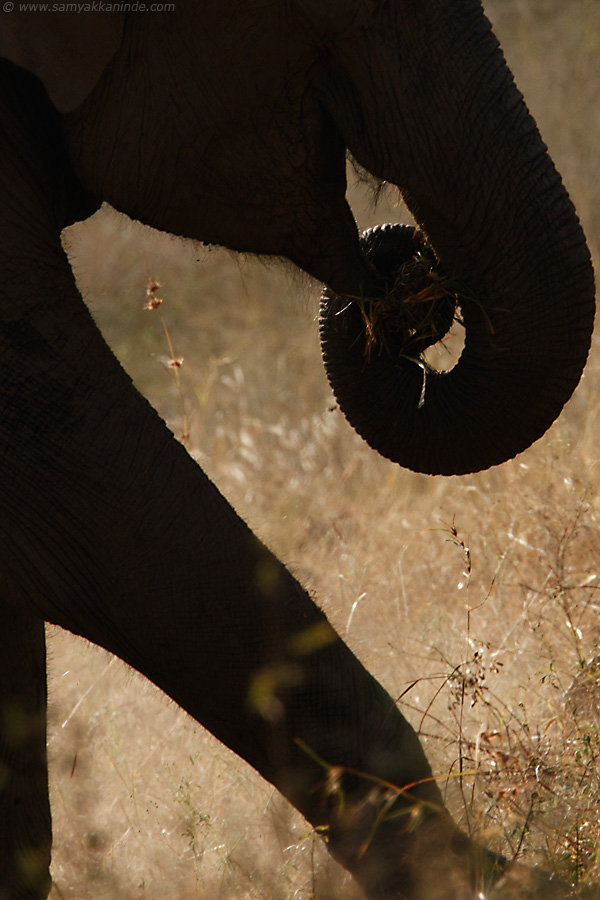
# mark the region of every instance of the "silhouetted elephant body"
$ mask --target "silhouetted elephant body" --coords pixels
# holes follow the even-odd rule
[[[103,201],[159,229],[238,250],[286,257],[329,286],[322,313],[325,360],[340,403],[367,440],[406,466],[436,474],[482,469],[518,453],[547,429],[575,388],[587,356],[593,317],[593,281],[589,257],[576,215],[514,84],[478,0],[296,0],[266,4],[247,0],[178,1],[170,11],[145,13],[3,11],[0,20],[0,530],[2,653],[0,657],[0,898],[40,900],[48,893],[51,832],[46,770],[44,621],[54,622],[108,649],[146,675],[275,785],[327,838],[331,851],[355,876],[370,899],[457,900],[484,890],[502,874],[503,862],[470,843],[449,819],[418,739],[389,696],[361,666],[302,587],[255,537],[136,390],[102,339],[80,296],[59,239],[63,227],[92,213]],[[427,265],[409,290],[439,301],[439,279],[446,280],[466,325],[466,351],[446,376],[430,372],[423,400],[422,328],[404,321],[370,353],[378,313],[419,256]],[[426,237],[410,234],[408,252],[384,267],[363,250],[345,195],[346,151],[371,173],[400,187]],[[273,689],[267,699],[253,688],[266,674]]]

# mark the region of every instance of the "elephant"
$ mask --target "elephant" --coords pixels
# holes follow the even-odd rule
[[[356,879],[368,900],[461,900],[503,890],[511,876],[506,860],[471,841],[452,821],[416,733],[388,695],[341,640],[315,601],[244,523],[137,390],[106,344],[79,294],[60,240],[63,228],[90,215],[104,202],[160,231],[240,251],[286,258],[325,285],[321,316],[324,360],[337,397],[351,422],[372,445],[399,463],[430,474],[458,474],[495,465],[517,454],[547,430],[575,388],[587,358],[594,316],[594,285],[589,253],[574,209],[508,68],[479,0],[289,0],[266,4],[252,0],[179,0],[174,4],[88,4],[33,11],[18,3],[5,3],[0,21],[0,548],[3,651],[0,658],[0,896],[9,900],[42,900],[50,890],[51,823],[46,762],[45,622],[52,622],[107,649],[144,674],[271,783],[326,837],[330,852]],[[420,228],[360,238],[346,195],[346,156],[378,179],[398,186]],[[465,349],[456,367],[446,374],[428,369],[421,354],[458,314],[466,327]],[[407,273],[420,259],[424,267],[406,295],[422,299],[420,325],[404,320]],[[429,309],[442,302],[442,325],[423,335]]]

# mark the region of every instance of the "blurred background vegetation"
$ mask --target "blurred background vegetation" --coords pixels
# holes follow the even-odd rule
[[[421,734],[449,804],[465,828],[503,852],[559,869],[569,880],[598,878],[600,786],[597,670],[587,665],[600,651],[599,356],[595,344],[583,381],[559,421],[535,447],[498,469],[466,478],[428,479],[381,460],[359,440],[336,409],[320,361],[316,322],[318,286],[282,266],[198,247],[152,232],[106,209],[64,235],[80,287],[111,346],[135,381],[245,519],[315,594],[346,641],[395,698]],[[347,876],[329,860],[320,840],[271,788],[145,681],[108,654],[50,627],[50,757],[55,836],[53,899],[196,898],[351,898],[357,895]],[[600,8],[597,0],[489,0],[485,4],[515,75],[578,209],[596,261],[600,244]],[[351,186],[352,205],[361,228],[379,222],[409,219],[396,194],[384,190],[377,207],[364,184]],[[160,281],[161,310],[143,310],[149,278]]]

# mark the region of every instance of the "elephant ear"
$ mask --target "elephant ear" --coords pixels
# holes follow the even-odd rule
[[[118,48],[122,37],[124,14],[95,12],[22,12],[15,10],[2,13],[0,21],[0,56],[36,75],[42,82],[55,108],[62,113],[72,112],[87,98]]]

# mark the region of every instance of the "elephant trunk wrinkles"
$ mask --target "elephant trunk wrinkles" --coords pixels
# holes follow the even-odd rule
[[[396,48],[400,65],[390,57],[387,41],[375,63],[361,71],[352,91],[357,103],[334,103],[351,151],[360,164],[380,178],[398,185],[457,293],[466,332],[465,347],[457,365],[447,373],[437,373],[409,355],[391,359],[381,352],[368,359],[356,347],[349,353],[324,345],[326,367],[340,405],[362,436],[386,456],[414,470],[434,474],[459,474],[481,470],[515,456],[541,436],[557,417],[579,381],[588,354],[594,317],[594,284],[590,257],[577,216],[477,2],[451,5],[428,22],[433,49]],[[368,98],[383,96],[389,101],[392,92],[395,112],[369,109]],[[402,30],[380,22],[381,33],[402,35]],[[426,7],[412,15],[428,17]]]

